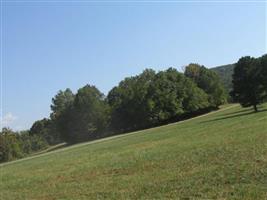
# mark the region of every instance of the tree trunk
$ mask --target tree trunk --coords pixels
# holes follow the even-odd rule
[[[253,107],[254,107],[254,111],[257,112],[258,112],[258,109],[256,104],[254,104]]]

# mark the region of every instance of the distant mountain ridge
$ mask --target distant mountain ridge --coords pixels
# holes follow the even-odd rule
[[[216,72],[219,76],[222,82],[225,87],[225,90],[226,88],[227,92],[230,92],[232,88],[232,76],[234,69],[235,64],[227,64],[229,65],[224,65],[212,68],[210,69]]]

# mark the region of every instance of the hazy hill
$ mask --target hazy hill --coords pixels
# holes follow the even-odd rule
[[[213,68],[211,69],[214,71],[219,75],[225,87],[228,92],[231,91],[232,85],[232,77],[234,66],[234,64],[227,64],[229,65],[224,65]]]

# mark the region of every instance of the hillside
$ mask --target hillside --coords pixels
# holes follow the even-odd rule
[[[230,92],[232,87],[232,76],[234,68],[234,64],[228,64],[230,65],[217,66],[219,67],[211,68],[211,69],[216,72],[219,76],[225,87],[228,92]]]
[[[150,199],[154,198],[191,199],[266,199],[267,192],[267,104],[261,107],[261,112],[255,113],[249,108],[244,109],[237,105],[224,106],[221,110],[189,120],[151,129],[77,145],[38,156],[1,165],[1,178],[0,185],[1,197],[6,200],[35,199],[44,199],[48,200],[57,199]]]

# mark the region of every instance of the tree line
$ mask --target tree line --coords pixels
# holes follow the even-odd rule
[[[113,135],[142,129],[152,127],[190,117],[200,113],[206,112],[217,108],[226,101],[226,93],[216,73],[204,67],[197,64],[190,64],[186,69],[184,74],[179,72],[173,68],[157,72],[151,69],[147,69],[137,76],[129,77],[120,82],[118,86],[112,88],[106,97],[94,86],[87,85],[79,89],[75,95],[68,89],[59,92],[52,100],[51,111],[51,120],[55,125],[62,139],[69,143],[76,143]]]
[[[22,157],[28,154],[42,149],[48,146],[64,142],[71,144],[109,136],[156,126],[176,121],[187,118],[218,108],[218,106],[226,102],[227,95],[217,74],[201,65],[195,64],[190,64],[185,69],[184,73],[179,72],[173,68],[157,72],[151,69],[147,69],[137,76],[128,77],[121,81],[118,85],[111,89],[107,96],[102,93],[93,85],[86,85],[78,90],[75,95],[70,89],[60,90],[52,99],[51,112],[50,117],[36,121],[29,130],[18,133],[6,128],[1,131],[0,138],[0,162]]]
[[[123,133],[152,127],[177,121],[195,116],[216,109],[221,105],[227,102],[229,96],[216,72],[198,64],[189,64],[182,73],[173,68],[157,72],[151,69],[144,70],[141,74],[126,78],[108,92],[107,97],[102,93],[93,85],[86,85],[78,90],[75,95],[70,89],[61,90],[52,98],[51,111],[50,117],[35,121],[29,131],[15,132],[5,127],[0,134],[0,162],[8,161],[17,158],[23,157],[33,152],[40,151],[48,146],[64,142],[72,144]],[[257,105],[265,101],[267,96],[267,56],[265,55],[259,58],[243,57],[235,64],[233,79],[233,89],[230,93],[231,97],[245,107],[252,105],[257,112]]]
[[[15,132],[8,128],[3,128],[1,132],[0,133],[0,162],[4,162],[20,158],[22,158],[32,153],[39,151],[48,147],[48,144],[44,137],[40,135],[30,135],[29,131],[25,131]]]

